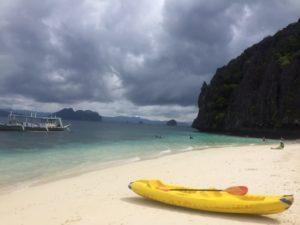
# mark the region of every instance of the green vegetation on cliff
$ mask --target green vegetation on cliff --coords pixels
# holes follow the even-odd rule
[[[219,68],[209,84],[204,83],[201,89],[198,102],[199,110],[198,116],[193,123],[193,127],[200,130],[213,131],[265,130],[300,129],[300,19],[297,23],[291,24],[271,37],[267,37],[260,42],[247,49],[238,57],[229,62],[226,66]]]

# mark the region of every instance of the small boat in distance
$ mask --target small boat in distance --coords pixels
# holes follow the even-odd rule
[[[30,116],[14,114],[11,112],[8,116],[8,122],[6,123],[0,123],[0,131],[63,131],[68,129],[69,131],[70,124],[66,125],[63,125],[61,118],[54,116],[56,117],[37,117],[36,114],[31,113],[31,115]]]

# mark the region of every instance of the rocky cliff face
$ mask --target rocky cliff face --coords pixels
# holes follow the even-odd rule
[[[267,37],[259,43],[247,49],[238,57],[229,62],[226,66],[219,68],[209,84],[204,83],[198,100],[199,112],[197,117],[194,121],[192,126],[200,130],[209,131],[239,131],[270,130],[275,131],[291,129],[300,130],[300,19],[298,22],[290,25],[277,33],[271,37]]]

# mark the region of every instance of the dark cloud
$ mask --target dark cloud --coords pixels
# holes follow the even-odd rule
[[[196,99],[198,95],[199,88],[203,81],[209,81],[216,68],[223,65],[233,57],[237,56],[243,49],[256,41],[297,19],[299,7],[298,3],[290,1],[205,1],[192,0],[188,1],[175,1],[167,0],[162,11],[163,18],[162,23],[162,34],[158,39],[161,44],[158,53],[146,57],[143,67],[137,71],[135,75],[130,74],[130,79],[125,79],[129,98],[140,105],[155,104],[169,104],[192,105],[196,103]],[[125,75],[130,73],[123,72]]]
[[[297,0],[278,0],[270,1],[248,0],[238,0],[234,1],[220,0],[205,1],[201,0],[167,0],[163,1],[143,0],[139,1],[125,0],[82,1],[66,0],[5,0],[0,2],[0,96],[21,96],[40,103],[75,104],[82,102],[93,102],[104,103],[124,100],[140,106],[163,105],[180,105],[184,107],[194,105],[202,82],[209,81],[217,67],[221,66],[240,53],[246,47],[296,20],[299,15],[300,5]]]

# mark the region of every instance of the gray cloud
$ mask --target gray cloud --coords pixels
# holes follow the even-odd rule
[[[150,106],[178,105],[180,107],[194,106],[202,81],[209,81],[217,67],[221,66],[240,53],[243,49],[292,22],[299,16],[300,4],[298,0],[275,0],[271,1],[245,0],[226,1],[222,0],[205,1],[201,0],[142,0],[138,1],[126,0],[79,1],[69,0],[5,0],[0,3],[0,90],[1,97],[13,98],[19,96],[33,104],[70,104],[77,105],[83,102],[99,105],[123,101],[144,108]],[[161,108],[162,113],[167,114],[166,110]],[[126,103],[119,106],[126,107]]]
[[[138,73],[143,79],[130,80],[129,98],[140,104],[163,104],[176,103],[182,105],[190,105],[195,104],[197,95],[199,91],[199,87],[203,81],[209,81],[216,68],[223,65],[233,57],[237,56],[246,47],[261,39],[265,36],[274,32],[289,23],[296,20],[299,12],[299,4],[295,1],[202,1],[195,0],[185,1],[176,1],[166,0],[163,12],[163,16],[162,29],[164,33],[163,37],[159,39],[162,44],[158,54],[153,57],[149,57],[144,64],[144,66]]]

